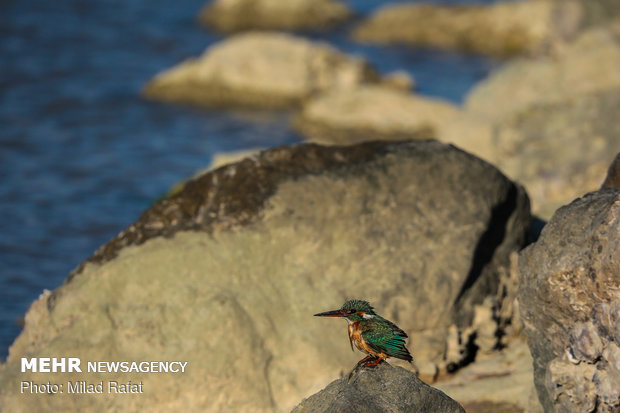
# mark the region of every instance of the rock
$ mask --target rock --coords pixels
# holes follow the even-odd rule
[[[508,264],[508,255],[521,247],[530,221],[528,200],[522,189],[490,165],[458,149],[433,141],[371,142],[345,147],[303,145],[277,148],[215,170],[187,183],[180,192],[159,202],[72,273],[64,285],[36,301],[26,315],[24,331],[10,348],[7,363],[0,366],[0,403],[5,411],[173,411],[288,411],[305,396],[315,393],[362,357],[350,350],[345,323],[325,323],[311,316],[318,311],[342,304],[347,297],[364,297],[410,335],[409,346],[416,360],[443,366],[448,332],[452,325],[462,332],[472,324],[475,306],[497,292],[499,275]],[[67,355],[84,360],[187,360],[187,372],[177,375],[139,374],[46,374],[46,382],[120,380],[144,383],[143,395],[108,398],[92,395],[78,397],[23,396],[15,382],[40,380],[36,373],[20,373],[20,357]]]
[[[547,1],[501,2],[490,6],[441,6],[426,4],[401,4],[384,7],[356,30],[353,35],[356,40],[383,43],[395,43],[454,50],[461,50],[503,57],[536,51],[542,48],[559,34],[556,21],[558,15],[571,15],[578,12],[569,2],[560,4]],[[571,33],[577,29],[578,18],[567,16],[562,21],[564,35]]]
[[[311,141],[324,144],[349,144],[378,139],[385,140],[418,139],[432,137],[449,143],[453,143],[485,159],[489,159],[491,155],[490,146],[491,128],[483,122],[479,122],[451,103],[436,99],[416,95],[378,85],[362,85],[348,90],[335,90],[316,97],[303,106],[301,111],[294,120],[294,127]]]
[[[166,195],[167,196],[173,195],[181,191],[186,183],[220,167],[233,163],[238,162],[246,158],[253,157],[266,148],[253,148],[251,149],[245,149],[227,152],[219,152],[214,154],[209,165],[205,168],[203,168],[195,172],[193,176],[188,179],[181,180],[172,186]]]
[[[392,88],[399,91],[408,92],[416,89],[417,85],[415,80],[408,72],[401,70],[386,74],[383,78],[380,84],[389,88]]]
[[[458,146],[496,165],[510,177],[524,184],[533,199],[533,212],[547,220],[558,207],[587,192],[597,189],[604,178],[611,156],[620,146],[620,129],[615,119],[620,102],[620,78],[616,69],[620,64],[620,31],[616,34],[611,26],[588,31],[554,57],[521,60],[510,63],[471,93],[464,108],[440,100],[389,89],[377,84],[357,86],[351,89],[327,92],[309,100],[294,120],[294,127],[309,140],[324,144],[348,144],[377,139],[387,140],[416,139],[432,137]]]
[[[603,189],[620,188],[620,153],[618,153],[613,161],[609,167],[606,177],[601,187]]]
[[[254,148],[252,149],[245,149],[236,151],[219,153],[214,154],[208,169],[199,172],[196,176],[197,178],[207,172],[221,167],[229,164],[241,161],[246,158],[252,157],[258,155],[265,148]]]
[[[425,98],[420,98],[410,94],[389,88],[378,86],[361,86],[347,90],[337,90],[325,93],[308,102],[294,121],[294,125],[297,130],[315,142],[327,144],[351,144],[374,139],[393,140],[429,138],[436,135],[436,127],[444,119],[449,119],[458,115],[458,109],[451,104]]]
[[[620,147],[620,124],[617,120],[620,106],[620,88],[609,91],[583,95],[558,103],[534,105],[498,124],[495,129],[493,143],[496,153],[493,157],[502,171],[525,186],[532,200],[532,209],[535,214],[548,219],[557,208],[588,192],[598,189],[605,178],[606,171],[615,151]]]
[[[553,56],[536,59],[521,59],[513,61],[494,73],[486,80],[477,85],[467,96],[465,106],[468,112],[476,116],[496,122],[506,117],[527,109],[536,104],[561,103],[577,96],[608,91],[620,87],[620,71],[616,68],[620,67],[620,24],[618,28],[612,27],[598,28],[585,32],[572,43],[567,44]]]
[[[294,30],[323,29],[328,28],[344,21],[351,17],[352,13],[347,6],[338,0],[215,0],[207,5],[201,12],[198,20],[210,28],[226,33],[249,30]]]
[[[611,412],[620,409],[620,354],[618,346],[620,331],[620,189],[608,189],[590,193],[558,210],[544,229],[539,240],[521,253],[519,264],[521,276],[519,290],[520,309],[534,362],[534,377],[539,399],[546,412],[582,411],[595,412]]]
[[[597,189],[604,178],[607,166],[620,146],[618,124],[615,120],[620,101],[620,73],[617,69],[620,64],[620,30],[612,25],[586,31],[572,43],[567,43],[552,56],[536,59],[519,59],[509,63],[473,89],[466,99],[465,113],[483,126],[486,122],[490,135],[487,154],[476,149],[484,141],[468,143],[468,137],[457,144],[495,164],[511,178],[522,183],[532,198],[532,210],[537,215],[548,220],[556,209],[587,192]]]
[[[579,0],[572,2],[577,4],[580,10],[579,15],[580,15],[579,22],[581,27],[585,28],[604,25],[611,21],[620,17],[620,9],[616,0]],[[566,2],[566,0],[553,0],[559,3]]]
[[[198,59],[191,59],[159,74],[146,85],[142,94],[151,99],[213,107],[289,108],[298,105],[304,100],[322,91],[351,87],[360,83],[379,81],[379,77],[365,61],[341,53],[326,44],[316,43],[286,34],[268,33],[249,33],[235,36],[211,47]]]
[[[386,363],[382,363],[375,368],[358,370],[352,377],[350,381],[345,377],[334,381],[318,393],[303,400],[291,413],[304,413],[339,412],[343,413],[404,412],[435,413],[466,412],[459,404],[440,391],[424,383],[414,374],[400,367],[392,367]]]

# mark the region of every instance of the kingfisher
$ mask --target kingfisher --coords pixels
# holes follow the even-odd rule
[[[338,317],[346,319],[348,323],[348,332],[352,351],[354,346],[368,356],[358,362],[354,370],[361,366],[366,367],[374,367],[389,357],[405,360],[411,363],[413,359],[405,345],[406,333],[392,322],[376,314],[373,307],[367,301],[354,299],[345,302],[340,309],[316,314],[314,316],[327,317]]]

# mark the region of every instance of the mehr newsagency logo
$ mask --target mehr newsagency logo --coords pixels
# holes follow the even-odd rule
[[[174,374],[185,373],[188,362],[184,361],[87,361],[84,368],[80,358],[70,357],[37,357],[33,358],[21,358],[21,372],[44,373],[80,373],[84,372],[104,374],[127,374],[131,373],[152,374]],[[70,380],[62,383],[20,381],[20,392],[24,394],[144,394],[143,382],[121,381],[115,380],[92,382],[81,380]]]

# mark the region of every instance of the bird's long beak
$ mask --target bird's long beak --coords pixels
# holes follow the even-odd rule
[[[334,311],[329,311],[321,313],[316,314],[313,316],[332,317],[345,317],[345,314],[342,313],[341,310],[332,310]]]

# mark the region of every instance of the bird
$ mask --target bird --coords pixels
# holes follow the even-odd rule
[[[401,359],[411,363],[413,359],[405,344],[405,340],[409,336],[392,322],[378,315],[368,301],[353,299],[345,302],[340,309],[320,313],[313,315],[320,317],[338,317],[346,319],[348,323],[348,334],[352,350],[354,345],[360,351],[368,355],[358,362],[349,376],[359,367],[374,367],[390,357]]]

